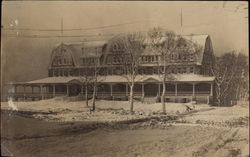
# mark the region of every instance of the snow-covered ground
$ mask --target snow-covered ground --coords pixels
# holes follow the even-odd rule
[[[89,107],[86,107],[85,101],[78,101],[72,102],[55,100],[54,98],[49,100],[36,101],[24,102],[10,102],[12,101],[2,103],[1,109],[8,110],[26,111],[35,112],[40,112],[35,114],[36,118],[40,118],[45,120],[56,121],[115,121],[131,119],[136,118],[141,118],[157,113],[161,112],[162,108],[161,103],[149,104],[144,104],[140,102],[134,102],[134,108],[135,114],[131,115],[129,111],[130,106],[128,101],[114,101],[98,100],[96,103],[96,112],[90,112],[91,106],[93,102],[89,101]],[[166,103],[167,113],[172,114],[178,113],[182,113],[186,111],[185,105],[178,103]],[[51,113],[49,114],[43,114],[45,113]]]
[[[31,149],[42,154],[50,154],[54,152],[63,156],[69,156],[68,152],[62,151],[68,148],[75,148],[69,152],[75,152],[84,154],[88,156],[136,156],[135,153],[145,156],[205,156],[209,157],[214,156],[224,157],[231,156],[248,156],[249,149],[249,127],[248,123],[249,115],[249,105],[238,105],[231,107],[213,107],[205,104],[195,105],[194,111],[186,112],[186,105],[193,107],[191,104],[171,103],[166,103],[167,114],[177,118],[173,123],[169,121],[166,124],[160,113],[162,109],[161,103],[149,104],[144,104],[139,102],[135,102],[134,107],[135,114],[131,115],[129,111],[130,106],[128,101],[107,101],[101,100],[96,102],[96,112],[90,112],[90,107],[86,107],[84,101],[69,102],[52,99],[49,100],[25,102],[5,102],[1,104],[1,110],[29,111],[34,118],[38,118],[47,121],[62,121],[71,122],[66,125],[57,125],[61,127],[73,129],[73,131],[82,130],[81,126],[86,123],[72,123],[75,121],[82,121],[86,122],[95,121],[102,122],[121,121],[149,117],[148,121],[139,122],[126,125],[126,129],[112,129],[112,127],[105,129],[97,129],[89,133],[50,137],[40,138],[25,140],[16,140],[9,142],[9,147],[14,146],[12,150],[23,150],[32,155]],[[15,116],[16,119],[23,120],[22,124],[34,125],[33,127],[26,127],[22,130],[28,129],[26,137],[30,137],[30,132],[36,135],[46,135],[47,131],[40,131],[43,129],[51,129],[50,126],[59,123],[50,123],[42,121],[32,122],[33,119]],[[12,117],[12,116],[3,121],[7,124],[13,124],[7,119]],[[50,127],[44,124],[36,125],[38,123],[47,123]],[[227,123],[233,121],[233,125]],[[135,126],[141,126],[137,130]],[[114,152],[114,148],[119,151]],[[154,116],[158,117],[153,120]],[[9,130],[5,132],[11,133]],[[91,107],[91,100],[89,104]],[[89,123],[94,125],[95,123]]]
[[[149,104],[144,104],[140,102],[134,102],[134,108],[135,114],[131,115],[129,111],[130,106],[128,101],[114,101],[98,100],[96,103],[96,112],[92,112],[90,111],[92,103],[93,102],[89,101],[89,107],[86,108],[85,101],[78,101],[72,102],[53,99],[38,101],[22,102],[3,102],[1,105],[1,109],[6,110],[28,111],[33,112],[39,112],[33,115],[34,117],[50,121],[114,121],[118,121],[132,119],[137,118],[141,118],[149,116],[154,115],[162,111],[162,107],[161,103]],[[197,121],[204,121],[223,122],[230,121],[241,118],[249,118],[249,109],[247,105],[238,105],[231,107],[212,107],[208,105],[204,104],[196,104],[195,108],[198,112],[187,115],[181,119],[191,123],[197,123]],[[186,112],[186,105],[193,107],[191,104],[173,103],[166,103],[166,107],[167,113],[171,115],[175,115],[180,114]]]

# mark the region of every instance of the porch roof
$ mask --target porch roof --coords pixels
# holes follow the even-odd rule
[[[40,79],[27,82],[23,82],[11,83],[16,85],[21,84],[34,84],[32,85],[39,84],[60,84],[75,83],[79,83],[84,82],[84,77],[48,77],[46,78]],[[176,74],[167,77],[166,82],[213,82],[215,78],[216,77],[210,76],[205,76],[194,74]],[[125,83],[128,81],[127,80],[124,76],[118,75],[115,75],[111,76],[102,76],[98,77],[98,82],[107,83]],[[140,82],[138,83],[146,82],[144,83],[151,82],[161,82],[162,78],[161,76],[157,75],[137,75],[135,82]]]

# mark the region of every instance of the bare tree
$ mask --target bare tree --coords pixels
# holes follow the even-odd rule
[[[140,33],[130,33],[117,38],[116,43],[119,46],[123,53],[121,56],[120,60],[122,65],[123,65],[123,70],[124,74],[123,77],[125,77],[130,88],[130,94],[129,98],[130,104],[130,110],[132,114],[133,112],[134,94],[134,90],[135,80],[138,73],[138,69],[140,65],[140,56],[144,49],[144,45],[145,35],[144,35]]]
[[[241,53],[239,53],[237,57],[237,65],[236,77],[234,81],[236,86],[236,99],[238,100],[242,100],[246,101],[247,98],[249,94],[249,64],[248,57],[244,55]]]
[[[148,44],[153,47],[154,50],[159,52],[161,56],[160,58],[159,67],[159,75],[161,76],[162,80],[162,88],[163,86],[161,98],[162,108],[163,113],[166,113],[165,97],[166,89],[166,82],[168,78],[172,80],[174,80],[173,79],[172,75],[168,74],[168,68],[170,67],[168,63],[170,54],[176,50],[178,45],[177,42],[178,41],[180,37],[175,34],[174,32],[170,31],[165,31],[160,28],[154,28],[148,32],[149,38],[149,42]]]
[[[83,76],[80,76],[80,82],[83,83],[81,84],[85,86],[85,103],[88,108],[88,96],[89,88],[91,85],[93,81],[93,76],[89,75],[88,70],[88,68],[85,68],[83,74]]]
[[[101,64],[100,58],[98,52],[96,51],[94,56],[88,57],[85,58],[85,61],[88,61],[89,66],[86,67],[85,70],[83,77],[80,77],[81,81],[85,86],[85,96],[86,106],[88,106],[88,95],[89,91],[93,90],[92,97],[92,107],[91,111],[95,111],[96,98],[97,92],[97,85],[99,81],[101,81],[100,73],[101,69],[102,69]]]
[[[177,53],[183,55],[187,55],[190,53],[198,54],[197,53],[201,48],[200,46],[195,43],[191,42],[180,36],[175,34],[173,31],[167,31],[160,28],[154,28],[148,32],[149,39],[150,39],[149,43],[153,48],[156,51],[161,55],[159,65],[159,74],[162,81],[162,92],[161,97],[162,109],[163,113],[166,113],[165,97],[166,91],[166,81],[175,81],[177,78],[170,72],[172,67],[170,61],[171,59],[172,61],[171,55],[172,57],[174,53]]]
[[[226,105],[234,97],[235,93],[232,92],[234,91],[230,91],[230,87],[232,89],[234,83],[233,80],[235,79],[236,69],[237,69],[236,64],[237,64],[236,59],[236,55],[233,53],[227,53],[220,57],[216,57],[215,59],[215,63],[211,69],[212,74],[215,76],[215,83],[216,101],[218,106]],[[226,97],[228,96],[229,93],[231,98]]]

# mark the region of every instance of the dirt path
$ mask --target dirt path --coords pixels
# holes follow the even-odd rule
[[[2,144],[11,152],[16,156],[33,156],[65,156],[69,157],[84,156],[106,156],[110,157],[125,156],[147,156],[153,157],[170,156],[174,156],[178,157],[183,156],[217,156],[222,157],[235,156],[239,156],[247,141],[246,137],[248,132],[244,129],[236,128],[232,129],[223,127],[224,128],[216,128],[204,126],[190,126],[184,125],[172,126],[162,129],[157,128],[153,129],[148,127],[144,128],[131,129],[129,126],[122,129],[105,128],[93,130],[81,130],[77,132],[71,132],[80,126],[73,123],[58,123],[46,122],[34,119],[22,117],[15,115],[10,116],[6,114],[2,116],[2,125],[4,126],[9,125],[9,130],[3,130],[2,135]]]

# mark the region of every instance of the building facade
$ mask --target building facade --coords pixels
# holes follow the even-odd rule
[[[14,90],[11,96],[16,99],[25,98],[34,98],[44,99],[59,96],[78,97],[82,99],[87,91],[90,97],[92,96],[92,90],[91,86],[86,87],[86,76],[93,76],[98,66],[98,79],[97,98],[102,99],[112,99],[127,100],[129,93],[129,88],[127,81],[124,77],[123,58],[123,50],[116,42],[116,37],[114,37],[107,41],[99,41],[85,42],[77,44],[68,44],[62,43],[53,49],[51,55],[48,70],[48,77],[41,79],[28,82],[17,83],[13,83]],[[174,52],[169,53],[167,59],[167,73],[175,78],[174,80],[167,80],[166,87],[167,91],[165,95],[166,101],[185,102],[192,100],[203,103],[210,103],[213,98],[214,75],[213,77],[210,70],[213,63],[214,54],[211,39],[209,35],[190,35],[181,37],[199,48],[190,48],[188,52],[183,44]],[[140,56],[139,61],[140,65],[138,70],[138,74],[136,78],[134,90],[136,99],[151,98],[157,100],[161,94],[162,90],[162,80],[158,70],[163,66],[160,63],[162,56],[149,45],[145,44],[143,52]],[[27,92],[26,88],[32,88]]]

